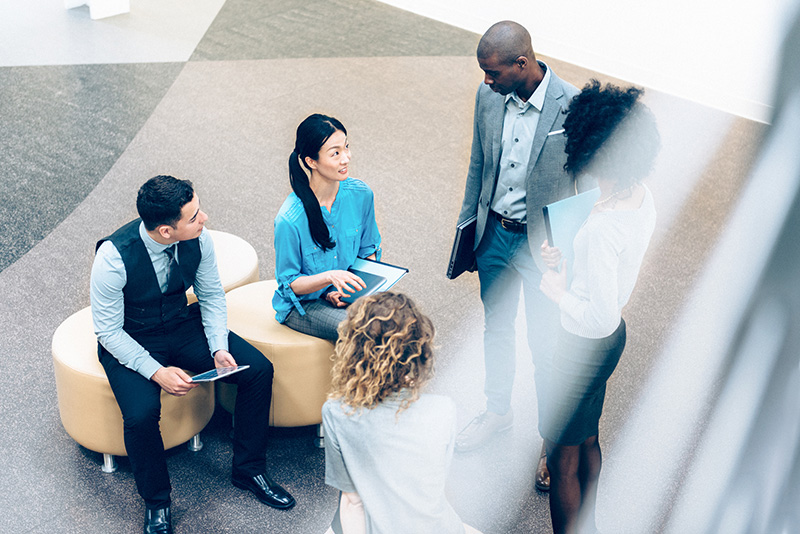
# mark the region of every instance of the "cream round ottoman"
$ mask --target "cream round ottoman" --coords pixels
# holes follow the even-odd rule
[[[245,240],[235,235],[223,231],[208,230],[214,244],[215,255],[217,259],[219,275],[225,292],[259,280],[259,268],[257,255],[255,249]],[[187,291],[187,295],[189,304],[197,301],[192,288]]]
[[[330,387],[333,349],[333,343],[295,331],[277,322],[271,305],[273,294],[277,287],[275,279],[246,285],[227,293],[228,323],[229,329],[248,341],[271,361],[275,370],[269,421],[271,426],[286,427],[317,425],[321,424],[321,408],[326,399]],[[218,382],[218,400],[223,407],[232,413],[235,399],[235,386]]]
[[[127,455],[123,439],[123,422],[121,413],[97,354],[97,340],[92,327],[91,307],[87,307],[67,318],[57,329],[52,339],[52,351],[61,420],[68,434],[78,443],[87,449],[104,454],[104,471],[109,472],[116,470],[113,455]],[[207,383],[191,390],[185,397],[176,397],[161,391],[162,408],[160,425],[165,448],[171,448],[188,441],[191,450],[200,450],[199,432],[206,426],[214,412],[214,392],[212,383]]]

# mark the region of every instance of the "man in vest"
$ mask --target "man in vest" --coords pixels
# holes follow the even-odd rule
[[[138,192],[137,207],[140,218],[129,223],[98,243],[91,278],[91,304],[95,332],[98,338],[98,354],[123,415],[125,443],[138,491],[146,505],[144,533],[171,533],[170,496],[171,488],[159,425],[161,390],[180,397],[196,386],[183,369],[198,372],[239,365],[250,365],[247,369],[223,379],[238,386],[234,417],[232,482],[237,487],[249,490],[266,505],[285,510],[295,504],[294,498],[267,475],[265,459],[273,367],[263,355],[236,334],[228,331],[225,295],[219,277],[212,239],[204,227],[207,217],[200,209],[199,201],[190,181],[167,176],[156,176],[145,183]],[[199,302],[187,307],[186,290],[192,285]]]

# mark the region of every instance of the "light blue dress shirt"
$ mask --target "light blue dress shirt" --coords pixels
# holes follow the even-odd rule
[[[550,71],[547,67],[542,81],[528,100],[523,102],[515,92],[506,95],[502,137],[502,148],[497,185],[493,199],[491,209],[506,218],[525,222],[527,216],[526,201],[526,183],[533,142],[550,79]]]
[[[290,284],[302,276],[312,275],[331,270],[347,270],[358,257],[365,258],[375,253],[379,260],[381,238],[375,219],[373,193],[365,183],[353,178],[348,178],[339,184],[339,189],[329,212],[325,207],[321,210],[335,247],[325,251],[314,242],[311,236],[307,218],[301,200],[292,192],[281,207],[275,219],[274,239],[276,262],[275,270],[278,287],[273,298],[273,306],[276,320],[282,323],[294,307],[302,315],[306,315],[301,302],[319,298],[325,290],[298,296],[292,291]]]
[[[98,250],[92,267],[90,295],[94,329],[100,343],[122,364],[149,379],[161,366],[150,354],[123,329],[124,319],[124,297],[123,292],[127,279],[124,263],[116,247],[109,240],[104,242]],[[224,291],[219,277],[213,242],[208,231],[204,228],[199,239],[201,257],[194,283],[194,291],[200,305],[203,324],[211,353],[221,350],[228,350],[227,310]],[[148,235],[143,223],[140,223],[139,233],[149,254],[162,292],[166,291],[168,258],[164,251],[169,245],[159,244]],[[176,259],[180,262],[179,254],[176,250]]]

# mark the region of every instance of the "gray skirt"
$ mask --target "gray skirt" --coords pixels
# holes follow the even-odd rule
[[[295,330],[312,336],[334,341],[338,340],[338,326],[346,317],[347,313],[346,308],[337,308],[324,299],[320,298],[306,301],[300,300],[306,315],[301,315],[296,308],[292,309],[286,318],[284,324]]]
[[[580,337],[563,330],[561,331],[547,382],[547,389],[540,415],[539,429],[542,436],[552,442],[561,445],[579,445],[590,437],[598,434],[599,420],[602,414],[607,381],[617,366],[626,342],[626,324],[622,319],[615,332],[605,338],[595,339]]]

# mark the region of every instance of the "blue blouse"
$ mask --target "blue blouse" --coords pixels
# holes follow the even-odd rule
[[[295,193],[291,193],[284,202],[275,218],[274,241],[276,261],[276,276],[278,287],[273,297],[273,307],[276,312],[275,319],[283,323],[293,307],[302,315],[306,315],[301,303],[319,298],[327,288],[308,294],[297,296],[289,285],[300,276],[312,275],[331,270],[347,270],[358,257],[365,258],[375,253],[379,260],[381,238],[375,219],[373,193],[365,183],[351,177],[340,183],[338,192],[329,212],[325,207],[320,209],[335,245],[333,249],[324,250],[313,241],[309,229],[308,220],[301,201]]]

